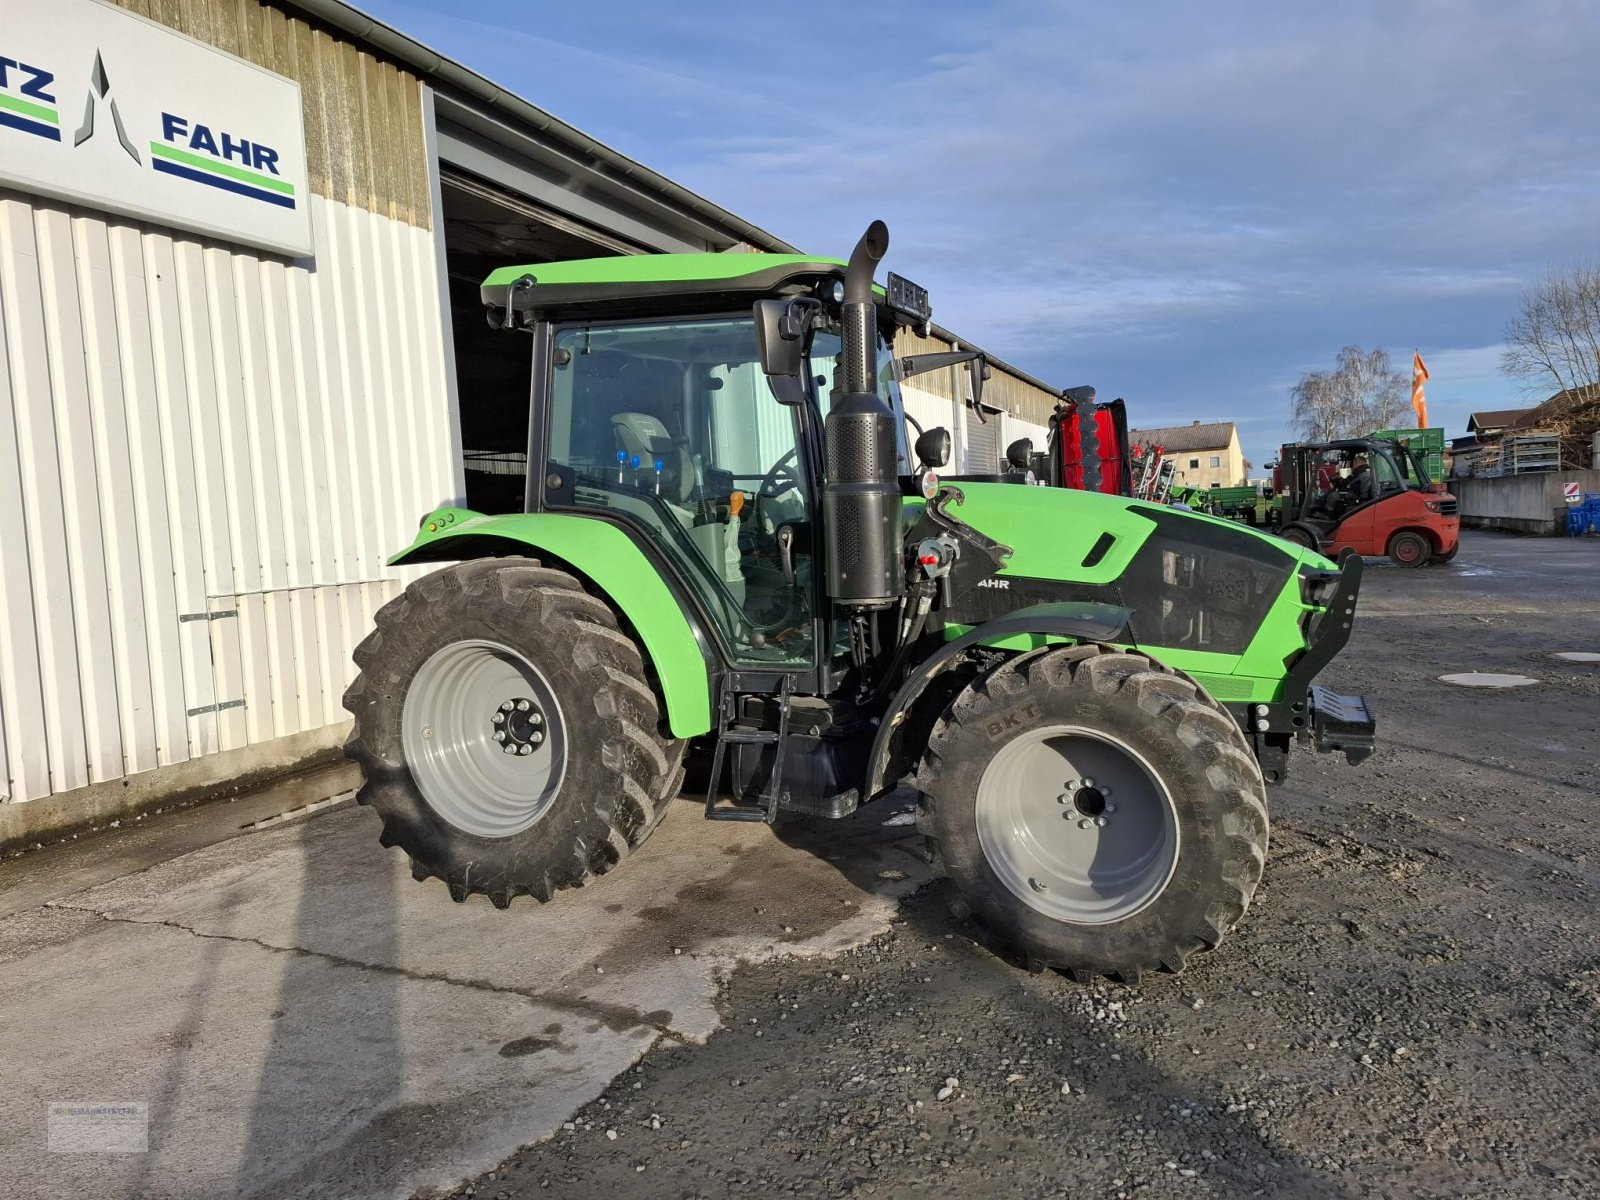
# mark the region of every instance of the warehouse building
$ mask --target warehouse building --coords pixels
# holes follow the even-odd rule
[[[486,328],[476,286],[492,266],[606,254],[793,249],[784,242],[337,0],[0,0],[0,502],[5,512],[0,598],[0,844],[285,769],[336,752],[346,726],[340,699],[372,613],[410,578],[383,560],[410,540],[418,515],[446,501],[514,507],[524,473],[530,361],[523,342]],[[1053,400],[1046,386],[1000,363],[976,412],[961,370],[919,378],[906,396],[916,419],[952,428],[962,470],[991,470],[1011,437],[1043,437]],[[950,349],[947,333],[901,349]]]

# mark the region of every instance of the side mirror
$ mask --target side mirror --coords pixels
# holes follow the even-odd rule
[[[753,307],[761,364],[780,402],[792,405],[804,403],[807,393],[802,381],[808,337],[816,317],[822,313],[822,303],[811,298],[795,297],[788,299],[764,299],[756,302]]]
[[[943,427],[936,427],[921,434],[915,444],[915,453],[922,464],[930,468],[940,468],[946,465],[949,461],[952,450],[952,438],[949,430]]]
[[[1031,469],[1033,457],[1033,444],[1031,438],[1024,437],[1015,441],[1009,445],[1006,451],[1006,459],[1008,464],[1016,469],[1025,471]]]
[[[980,408],[984,387],[984,382],[993,374],[986,359],[980,356],[969,361],[968,366],[972,395],[972,401],[974,408]]]

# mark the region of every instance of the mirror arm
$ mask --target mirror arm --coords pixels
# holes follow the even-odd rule
[[[943,368],[983,359],[983,352],[976,350],[929,353],[894,359],[894,372],[896,380],[900,381]]]
[[[809,397],[801,377],[796,375],[767,375],[768,382],[778,402],[787,406],[803,406],[808,403]]]

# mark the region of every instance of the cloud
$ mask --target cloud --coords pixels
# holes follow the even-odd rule
[[[473,9],[483,25],[466,24],[440,0],[403,7],[378,2],[376,11],[695,190],[799,245],[839,254],[871,217],[886,216],[894,233],[893,266],[930,287],[940,321],[1038,376],[1127,396],[1137,423],[1228,417],[1250,431],[1247,456],[1262,462],[1286,425],[1288,385],[1348,343],[1388,346],[1399,362],[1416,345],[1435,367],[1435,388],[1482,404],[1515,396],[1515,385],[1498,377],[1493,348],[1525,285],[1547,267],[1600,251],[1593,215],[1600,200],[1600,29],[1590,4],[1566,0],[1355,0],[1347,4],[1153,1],[1136,6],[1011,2],[859,5],[818,0],[804,9],[731,3],[651,7],[597,0],[555,22],[549,8],[492,0]]]

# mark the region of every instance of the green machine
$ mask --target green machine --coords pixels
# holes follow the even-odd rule
[[[456,901],[481,892],[500,908],[520,894],[542,899],[611,869],[646,839],[692,769],[703,778],[708,819],[842,818],[905,784],[917,793],[917,825],[962,903],[1033,967],[1134,980],[1216,945],[1245,912],[1261,876],[1268,844],[1266,785],[1283,779],[1295,740],[1360,761],[1373,747],[1373,721],[1363,698],[1335,694],[1312,683],[1349,637],[1362,570],[1226,521],[1112,495],[938,475],[951,450],[943,428],[909,437],[898,384],[920,364],[891,354],[898,326],[927,327],[927,292],[893,274],[875,284],[888,230],[876,221],[847,260],[759,254],[637,256],[503,268],[482,285],[491,324],[527,341],[534,376],[525,511],[492,516],[448,507],[429,514],[395,564],[442,564],[384,607],[355,657],[360,673],[345,698],[356,724],[348,752],[366,771],[360,798],[383,818],[382,844],[406,851],[417,879],[441,878]]]

